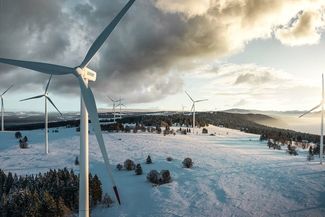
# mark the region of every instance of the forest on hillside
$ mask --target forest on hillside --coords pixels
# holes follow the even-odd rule
[[[238,114],[222,112],[201,112],[196,114],[196,127],[203,127],[209,124],[226,127],[226,128],[237,129],[245,132],[250,133],[261,135],[266,139],[273,139],[274,141],[278,141],[284,144],[285,142],[290,141],[296,141],[300,142],[306,139],[308,142],[319,143],[320,137],[317,135],[293,131],[294,130],[283,129],[262,125],[250,120],[252,117],[259,116],[263,116],[266,118],[272,118],[264,115],[256,114]],[[124,118],[117,121],[120,123],[136,123],[147,126],[162,126],[162,123],[166,123],[170,126],[176,123],[183,126],[190,127],[192,126],[192,115],[175,114],[173,115],[164,116],[162,115],[145,115],[129,117]]]

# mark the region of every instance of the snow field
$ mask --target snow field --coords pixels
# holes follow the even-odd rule
[[[119,188],[122,204],[107,208],[99,207],[93,210],[92,216],[127,216],[131,217],[150,216],[193,216],[197,217],[212,216],[325,216],[325,166],[319,165],[317,157],[311,162],[306,161],[305,151],[301,151],[298,156],[290,156],[283,150],[268,149],[265,142],[259,142],[259,135],[247,134],[234,130],[209,126],[209,134],[215,132],[217,136],[201,135],[168,135],[145,133],[103,133],[113,169],[113,173]],[[19,149],[13,132],[0,133],[0,168],[23,175],[34,173],[45,172],[51,169],[67,167],[78,172],[79,168],[74,165],[75,158],[79,153],[79,134],[73,129],[66,129],[60,128],[58,133],[49,133],[49,145],[50,153],[47,157],[44,153],[43,130],[21,132],[29,138],[31,148],[23,150]],[[90,170],[92,174],[98,174],[103,184],[103,190],[108,193],[114,199],[111,187],[97,142],[94,135],[90,135],[89,151],[90,155]],[[153,186],[146,181],[146,174],[153,169],[159,170],[164,169],[170,170],[173,179],[171,183],[159,186]],[[117,171],[115,167],[117,163],[123,163],[128,158],[137,163],[141,163],[144,174],[137,177],[133,171]],[[194,166],[191,170],[182,168],[182,162],[185,157],[193,158]],[[145,158],[150,154],[154,164],[145,165]],[[165,161],[168,156],[173,158],[172,162]]]

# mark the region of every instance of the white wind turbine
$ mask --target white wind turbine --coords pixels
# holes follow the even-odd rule
[[[299,116],[299,118],[300,118],[305,115],[312,112],[313,111],[318,108],[321,107],[321,124],[320,141],[320,164],[322,164],[323,158],[323,138],[324,134],[323,129],[324,111],[324,102],[325,104],[324,97],[324,77],[322,73],[322,98],[320,104],[314,107],[310,110]]]
[[[1,94],[1,131],[4,131],[4,104],[3,97],[7,92],[9,89],[13,87],[13,85],[10,86],[10,87]]]
[[[120,200],[119,195],[115,181],[113,177],[111,168],[102,134],[97,111],[97,108],[94,96],[88,84],[88,80],[92,81],[96,81],[96,72],[95,72],[87,67],[92,58],[98,51],[124,15],[136,0],[130,0],[111,22],[96,39],[88,51],[84,59],[80,65],[75,67],[69,67],[45,63],[16,60],[0,58],[0,62],[36,71],[47,74],[60,75],[64,75],[68,74],[76,76],[80,86],[81,94],[80,130],[80,175],[79,198],[79,216],[89,216],[89,182],[88,178],[89,168],[88,143],[88,113],[100,148],[102,153],[108,174],[113,185],[113,189],[116,197],[120,205]]]
[[[49,86],[52,76],[52,74],[49,79],[45,89],[44,94],[28,98],[19,101],[24,101],[41,98],[44,97],[45,102],[44,107],[45,105],[45,114],[44,112],[45,120],[45,125],[44,129],[45,133],[45,154],[48,154],[49,150],[48,145],[48,112],[47,101],[49,101],[52,105],[59,113],[62,117],[62,113],[59,110],[55,105],[48,95],[48,90]]]
[[[193,122],[192,126],[193,130],[193,134],[194,134],[195,124],[195,103],[201,102],[203,101],[207,101],[208,99],[197,100],[193,100],[193,99],[185,90],[185,92],[188,96],[192,102],[193,103],[191,109],[191,110],[193,113]]]
[[[112,101],[113,105],[113,118],[115,124],[116,121],[116,103],[120,100],[115,100],[108,96],[108,98]]]
[[[122,106],[126,107],[126,105],[122,103],[122,100],[124,99],[120,98],[120,99],[116,101],[120,103],[116,106],[119,106],[119,115],[120,117],[118,118],[122,119],[121,105]]]

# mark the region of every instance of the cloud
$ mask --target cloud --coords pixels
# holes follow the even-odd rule
[[[309,78],[300,79],[281,70],[274,68],[261,66],[253,64],[242,64],[218,63],[212,68],[203,68],[202,71],[193,72],[187,75],[199,85],[194,92],[198,95],[202,95],[209,99],[209,103],[215,104],[218,108],[227,109],[237,107],[249,109],[278,110],[286,110],[294,108],[305,109],[306,105],[313,105],[317,101],[317,97],[321,87]],[[200,74],[208,75],[210,76],[199,76]],[[314,97],[310,96],[316,96],[316,101]]]
[[[201,1],[193,0],[156,0],[155,6],[166,12],[171,13],[182,13],[188,17],[191,17],[205,14],[209,9],[213,1],[209,0],[199,0]]]
[[[321,29],[325,27],[325,22],[321,18],[321,10],[306,10],[299,14],[296,20],[290,25],[285,27],[279,28],[276,32],[275,36],[284,44],[291,46],[296,46],[309,44],[309,45],[318,43],[320,39],[321,35]]]
[[[247,100],[243,99],[240,100],[234,104],[233,105],[234,108],[244,106],[247,104]]]
[[[278,26],[284,25],[297,15],[299,11],[322,6],[323,1],[295,0],[282,1],[260,0],[204,0],[200,1],[190,0],[137,0],[116,28],[100,51],[91,62],[90,67],[99,73],[97,82],[91,84],[98,99],[104,101],[106,95],[120,96],[130,102],[143,103],[163,98],[181,91],[183,87],[182,74],[199,62],[213,62],[218,59],[242,51],[250,41],[262,38],[271,38]],[[0,14],[0,56],[5,57],[50,62],[74,67],[80,63],[92,42],[124,5],[126,1],[108,1],[104,0],[84,1],[68,1],[64,0],[54,1],[31,0],[22,2],[10,1],[5,1]],[[11,78],[22,88],[35,88],[44,84],[48,77],[38,73],[7,66],[0,64],[0,85],[13,82]],[[67,95],[75,95],[79,94],[77,83],[71,76],[54,77],[52,88],[56,93]],[[261,83],[264,77],[272,78],[274,71],[269,74],[258,75],[247,72],[238,76],[237,85],[245,83]],[[308,22],[299,21],[299,26],[309,25]],[[232,78],[232,84],[237,81]],[[19,75],[20,79],[13,79]]]

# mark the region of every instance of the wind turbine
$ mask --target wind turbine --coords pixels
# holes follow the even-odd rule
[[[49,150],[48,145],[48,116],[47,101],[49,101],[52,105],[59,113],[62,117],[62,113],[59,110],[55,105],[48,95],[48,90],[49,86],[52,76],[52,74],[49,79],[45,89],[44,94],[28,98],[19,101],[26,101],[34,99],[36,99],[44,97],[45,102],[44,107],[45,105],[45,114],[44,112],[45,120],[45,129],[44,127],[45,133],[45,154],[48,154]]]
[[[121,106],[122,106],[126,107],[127,106],[123,104],[122,101],[124,99],[119,98],[119,99],[120,100],[116,101],[120,103],[116,106],[119,106],[119,113],[120,117],[118,118],[122,119],[122,117]]]
[[[87,67],[92,58],[98,51],[124,15],[136,0],[129,0],[127,4],[123,8],[111,22],[96,39],[88,51],[84,59],[79,66],[73,67],[69,67],[45,63],[16,60],[0,58],[0,62],[36,71],[47,74],[60,75],[64,75],[68,74],[76,76],[76,77],[79,82],[81,93],[80,131],[80,175],[79,198],[79,216],[85,217],[89,217],[89,181],[88,177],[89,169],[88,142],[88,113],[100,148],[102,153],[108,174],[113,185],[113,189],[116,197],[120,205],[120,199],[116,184],[113,176],[101,130],[95,99],[91,89],[88,85],[88,81],[96,81],[96,72],[95,72]]]
[[[112,101],[113,105],[113,112],[114,118],[113,119],[115,124],[116,120],[116,104],[114,104],[120,100],[115,100],[108,96],[108,98]]]
[[[13,87],[13,85],[10,86],[10,87],[1,94],[1,131],[4,131],[4,104],[3,97],[9,89]]]
[[[190,99],[193,103],[191,109],[191,110],[193,113],[193,122],[192,126],[193,130],[193,134],[194,134],[195,124],[195,103],[201,102],[203,101],[207,101],[208,99],[197,100],[193,100],[193,99],[185,90],[185,92]]]
[[[310,113],[316,109],[320,107],[321,107],[321,124],[320,141],[320,164],[322,164],[323,158],[323,138],[324,134],[323,130],[324,114],[324,102],[325,104],[324,97],[324,77],[322,73],[322,98],[320,104],[319,104],[303,114],[298,117],[300,118],[309,113]]]
[[[184,115],[185,114],[184,109],[187,107],[183,105],[182,106],[182,114]]]

